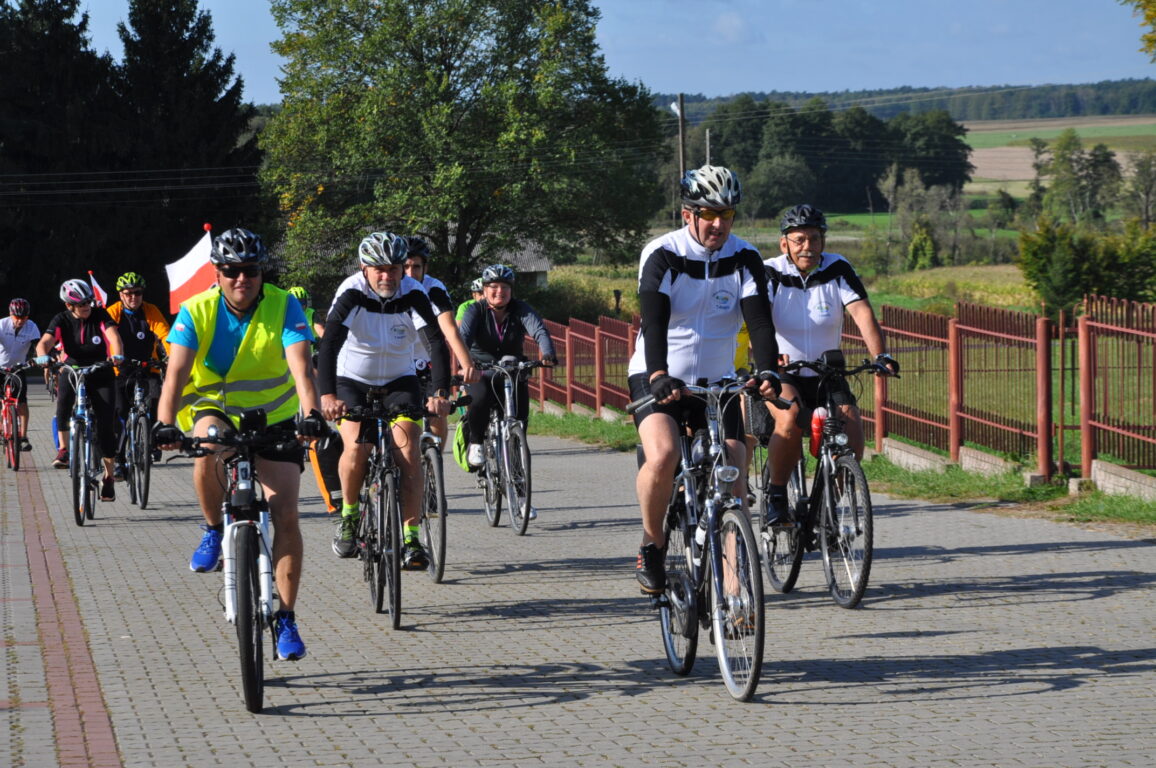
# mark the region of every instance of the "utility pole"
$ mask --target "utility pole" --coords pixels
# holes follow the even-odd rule
[[[678,136],[679,144],[679,176],[680,180],[684,176],[686,171],[685,150],[685,123],[684,94],[678,93],[676,112],[678,116],[679,124]]]
[[[705,164],[710,166],[711,162],[710,130],[708,127],[705,131]]]

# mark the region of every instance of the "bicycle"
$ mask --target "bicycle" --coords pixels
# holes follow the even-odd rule
[[[429,418],[432,414],[426,411],[423,416],[423,428],[421,436],[420,448],[423,477],[423,490],[420,517],[420,536],[429,558],[427,570],[434,583],[441,583],[444,576],[447,533],[447,506],[444,482],[444,470],[441,446],[443,440],[431,432]],[[451,409],[468,405],[472,398],[467,394],[461,394],[450,402]],[[459,377],[454,385],[462,383]]]
[[[795,586],[805,552],[820,548],[828,590],[837,605],[850,609],[859,605],[867,586],[873,555],[873,514],[867,480],[848,440],[844,422],[830,393],[841,389],[848,379],[865,372],[892,375],[885,366],[870,360],[847,370],[841,350],[832,350],[821,354],[820,361],[794,361],[783,368],[787,374],[810,369],[821,377],[818,390],[825,393],[827,414],[818,435],[812,434],[811,441],[819,440],[818,446],[810,448],[817,458],[816,471],[808,493],[806,473],[806,456],[801,456],[787,484],[789,519],[781,524],[760,526],[760,545],[765,571],[772,588],[781,593],[789,593]],[[765,463],[760,473],[761,483],[760,514],[763,521],[768,520],[770,464]]]
[[[214,425],[209,427],[205,437],[185,437],[181,442],[181,452],[193,458],[232,452],[224,458],[226,482],[223,507],[225,527],[222,542],[224,584],[220,598],[226,620],[236,626],[243,696],[248,712],[259,713],[263,708],[264,676],[263,636],[267,629],[274,648],[276,644],[275,600],[269,506],[259,482],[254,457],[263,447],[284,450],[298,444],[296,438],[286,433],[266,431],[266,416],[263,408],[242,412],[239,430],[222,432]]]
[[[81,367],[59,363],[53,364],[56,368],[70,376],[75,394],[75,401],[69,423],[69,473],[71,478],[73,507],[75,521],[78,526],[83,526],[86,520],[93,520],[95,516],[95,499],[103,476],[102,455],[97,443],[97,428],[94,414],[91,410],[87,388],[87,376],[114,365],[109,359],[94,364]]]
[[[378,614],[388,610],[392,628],[399,629],[401,621],[401,595],[402,525],[400,491],[400,470],[394,459],[391,422],[400,416],[418,417],[409,407],[384,404],[385,389],[372,388],[367,394],[367,405],[350,407],[342,418],[361,422],[357,443],[371,443],[368,466],[360,497],[360,520],[357,538],[358,556],[362,560],[364,580],[369,584],[371,603]]]
[[[3,444],[7,466],[14,471],[19,471],[22,440],[20,436],[22,424],[18,407],[19,398],[25,384],[24,379],[20,374],[29,369],[35,367],[33,364],[24,364],[0,369],[0,373],[3,377],[2,400],[0,400],[0,440]]]
[[[489,421],[483,440],[483,464],[477,474],[478,485],[483,491],[486,517],[490,527],[496,527],[500,521],[503,496],[509,506],[511,528],[519,535],[525,535],[532,513],[531,500],[531,459],[524,423],[515,417],[515,383],[518,376],[544,365],[541,361],[519,361],[510,355],[495,363],[477,363],[479,370],[493,370],[501,373],[504,387],[504,407],[500,410],[496,407],[490,410]]]
[[[680,676],[689,674],[697,655],[699,626],[710,631],[725,685],[734,699],[747,702],[753,696],[761,674],[765,628],[765,618],[757,539],[739,498],[731,493],[741,469],[729,463],[719,417],[727,401],[747,389],[746,380],[725,379],[708,385],[686,385],[686,390],[706,403],[706,426],[692,436],[680,435],[680,465],[673,480],[671,498],[664,521],[666,586],[663,594],[651,596],[652,605],[658,609],[664,648],[671,671]],[[655,401],[651,394],[626,406],[630,413]]]
[[[123,367],[127,367],[131,378],[131,406],[125,421],[120,447],[120,455],[124,456],[125,481],[128,486],[131,503],[138,505],[141,510],[146,509],[149,498],[151,470],[154,452],[151,432],[154,420],[151,411],[152,406],[149,390],[148,373],[162,371],[158,363],[146,361],[126,361]]]

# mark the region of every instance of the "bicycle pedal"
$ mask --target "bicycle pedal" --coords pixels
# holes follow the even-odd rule
[[[665,593],[656,594],[644,593],[649,599],[651,608],[656,610],[669,606],[669,602],[665,594]]]

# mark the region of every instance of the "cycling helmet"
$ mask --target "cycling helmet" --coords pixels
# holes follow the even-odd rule
[[[132,288],[146,288],[146,282],[143,276],[139,273],[130,271],[125,273],[118,278],[115,285],[117,292]]]
[[[515,280],[515,273],[513,269],[503,264],[496,264],[486,267],[483,271],[481,277],[481,281],[483,285],[495,282],[505,282],[512,286]]]
[[[10,301],[9,308],[9,315],[17,317],[28,317],[30,313],[30,304],[26,299],[20,298],[15,298]]]
[[[303,286],[294,286],[288,289],[288,293],[298,299],[304,309],[309,306],[309,293]]]
[[[471,282],[470,287],[471,292],[478,293],[482,292],[484,286],[483,281],[481,277],[475,279]]]
[[[680,182],[681,199],[684,204],[708,208],[732,208],[738,205],[742,196],[741,185],[736,174],[732,170],[719,166],[705,165],[700,168],[687,171]]]
[[[404,265],[407,254],[407,243],[405,238],[388,232],[375,232],[364,238],[359,246],[359,260],[362,265],[381,267],[392,265]]]
[[[807,204],[802,204],[787,210],[782,217],[780,227],[781,233],[786,234],[790,229],[801,228],[816,228],[825,233],[827,229],[827,224],[823,212],[819,209]]]
[[[226,231],[214,239],[210,256],[210,261],[215,265],[238,264],[252,264],[263,265],[268,259],[268,253],[260,237],[245,228],[234,228]]]
[[[420,257],[424,262],[428,263],[431,255],[429,246],[423,238],[415,236],[406,236],[407,248],[407,258]]]
[[[93,301],[95,297],[92,288],[86,281],[79,279],[71,279],[64,282],[61,286],[59,295],[62,301],[68,304],[79,304],[88,301]]]

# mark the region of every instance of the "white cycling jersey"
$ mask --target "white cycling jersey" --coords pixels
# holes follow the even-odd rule
[[[643,248],[639,273],[639,292],[656,291],[670,297],[670,316],[666,331],[666,369],[671,376],[692,384],[702,378],[712,381],[734,374],[734,360],[737,334],[744,320],[740,300],[759,294],[755,275],[763,266],[756,247],[732,234],[718,251],[711,252],[693,238],[687,226],[651,241]],[[644,317],[635,352],[629,363],[628,375],[652,372],[648,370],[644,334],[651,319]]]
[[[404,275],[395,296],[383,300],[371,289],[361,270],[345,280],[339,287],[327,317],[327,329],[322,341],[321,359],[332,360],[326,347],[331,344],[340,344],[336,359],[336,376],[347,378],[372,386],[383,386],[403,376],[415,374],[413,349],[418,337],[416,317],[436,327],[436,320],[432,306],[420,283]],[[330,326],[338,322],[345,332],[337,328],[331,340]],[[323,380],[332,383],[325,371],[320,371]]]
[[[849,262],[840,254],[822,253],[819,265],[806,276],[802,275],[787,255],[782,254],[765,261],[773,317],[780,354],[787,355],[790,361],[816,361],[824,351],[840,348],[844,307],[856,301],[867,299],[867,293],[861,280]],[[795,375],[814,376],[814,372],[803,370]]]
[[[0,368],[16,366],[26,362],[29,349],[40,339],[41,333],[36,324],[30,318],[18,332],[11,317],[0,318]]]

